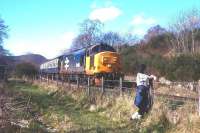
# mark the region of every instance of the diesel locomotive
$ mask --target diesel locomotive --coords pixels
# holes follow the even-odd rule
[[[41,74],[46,74],[57,75],[60,77],[88,77],[88,76],[93,78],[97,83],[102,76],[108,79],[119,79],[120,76],[122,76],[121,69],[121,63],[119,54],[116,52],[114,48],[106,44],[97,44],[88,47],[72,51],[64,54],[46,62],[40,65],[40,70]]]

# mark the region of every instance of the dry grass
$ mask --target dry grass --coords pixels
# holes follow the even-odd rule
[[[150,113],[141,121],[139,126],[133,126],[127,127],[128,129],[122,129],[118,131],[125,131],[129,132],[133,131],[138,132],[156,132],[179,133],[189,133],[187,132],[196,133],[200,133],[200,119],[197,113],[197,103],[193,102],[187,102],[168,100],[164,98],[156,98],[154,105]],[[98,94],[94,94],[89,98],[86,96],[85,91],[81,90],[77,91],[72,90],[67,92],[70,95],[80,104],[89,109],[90,104],[95,105],[97,111],[101,116],[105,116],[110,119],[119,123],[120,127],[125,127],[129,123],[129,119],[131,114],[137,110],[133,105],[133,100],[134,94],[132,94],[132,97],[125,95],[123,97],[117,96],[119,97],[111,96],[107,97],[107,96],[102,97]],[[182,89],[167,88],[166,86],[161,86],[156,90],[165,94],[170,94],[180,96],[196,96],[196,93],[188,90]],[[136,128],[132,131],[131,128]]]
[[[128,120],[129,120],[129,119],[131,115],[131,113],[135,111],[135,108],[133,108],[133,100],[132,98],[127,96],[122,96],[124,97],[117,97],[114,99],[105,98],[103,102],[101,103],[103,104],[98,105],[98,107],[103,109],[105,111],[99,112],[102,114],[100,115],[104,115],[109,118],[110,118],[114,121],[117,121],[122,123]]]
[[[173,95],[177,96],[188,97],[193,97],[193,98],[198,96],[198,93],[195,92],[190,90],[183,87],[179,87],[171,86],[171,87],[163,85],[161,85],[155,88],[157,89],[155,91],[160,93],[163,94]]]
[[[152,110],[141,120],[137,122],[130,122],[129,119],[132,113],[136,111],[136,109],[133,105],[133,98],[135,94],[121,96],[111,95],[107,95],[101,96],[97,90],[93,90],[92,94],[89,98],[84,89],[75,89],[64,87],[59,87],[54,84],[49,84],[36,82],[32,85],[25,85],[22,83],[16,87],[20,93],[24,93],[24,96],[32,94],[31,95],[35,97],[31,99],[32,104],[36,110],[40,115],[39,119],[44,123],[51,126],[59,132],[67,132],[71,131],[76,132],[119,132],[152,133],[152,132],[157,133],[189,133],[187,132],[196,133],[200,133],[200,118],[197,113],[197,103],[193,102],[179,101],[170,100],[163,98],[156,98]],[[168,95],[169,93],[173,94],[173,92],[167,87],[166,92]],[[184,94],[183,89],[182,91],[178,90],[180,94]],[[163,89],[162,87],[160,91]]]

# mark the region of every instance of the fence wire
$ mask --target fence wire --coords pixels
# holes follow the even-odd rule
[[[86,77],[81,78],[77,78],[69,79],[65,77],[65,79],[59,78],[50,78],[47,76],[38,76],[41,78],[39,78],[41,82],[44,81],[48,83],[56,83],[57,85],[69,87],[76,89],[76,88],[80,88],[85,89],[85,90],[90,96],[93,92],[98,93],[100,93],[104,95],[125,95],[123,94],[130,96],[135,92],[136,84],[136,82],[134,81],[122,81],[122,79],[116,80],[107,80],[101,79],[104,81],[99,84],[100,85],[96,85],[92,82],[91,78],[84,78]],[[180,88],[183,87],[185,88],[199,93],[199,97],[190,97],[179,96],[167,94],[160,93],[155,91],[153,86],[152,91],[153,92],[152,95],[156,97],[154,98],[161,97],[162,97],[173,100],[174,101],[178,100],[185,101],[192,101],[199,104],[199,115],[200,113],[200,98],[199,100],[200,94],[199,88],[200,89],[198,82],[170,82],[170,84],[166,84],[159,82],[153,82],[153,85],[157,87],[162,86],[166,86],[170,88],[176,87],[179,86]]]

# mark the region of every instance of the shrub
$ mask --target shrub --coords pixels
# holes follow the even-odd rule
[[[21,77],[25,76],[30,78],[34,76],[38,73],[38,70],[35,65],[34,65],[30,63],[21,63],[19,64],[18,65],[17,63],[15,72],[16,76],[17,76],[21,78]]]
[[[137,52],[137,48],[135,47],[130,47],[128,48],[123,48],[125,49],[121,52],[122,60],[122,64],[123,72],[127,74],[136,74],[138,71],[139,65],[143,63],[147,65],[149,69],[150,72],[155,72],[160,75],[164,75],[166,72],[166,64],[169,62],[160,55],[158,54],[153,55],[149,55],[146,57],[142,54]]]
[[[173,58],[167,66],[167,71],[166,75],[168,79],[172,80],[187,81],[191,81],[200,79],[200,56],[198,55],[181,55]]]
[[[124,48],[121,52],[123,73],[128,74],[135,74],[139,71],[138,70],[140,64],[143,63],[147,65],[149,69],[148,70],[149,72],[157,75],[158,76],[164,76],[168,79],[174,81],[196,81],[200,79],[200,55],[193,55],[185,54],[173,57],[171,59],[167,59],[163,57],[160,53],[155,53],[151,54],[143,53],[137,50],[139,49],[135,46],[131,46],[131,47]]]
[[[122,63],[123,72],[126,73],[135,73],[137,69],[137,64],[139,64],[138,57],[136,53],[136,51],[135,47],[127,47],[129,48],[125,48],[121,51]]]
[[[151,62],[149,65],[155,72],[156,70],[158,75],[159,74],[158,76],[162,76],[166,75],[167,71],[167,66],[169,62],[168,60],[159,55],[154,55],[154,56],[149,59],[150,63]]]

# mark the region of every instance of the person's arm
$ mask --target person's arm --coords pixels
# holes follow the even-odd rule
[[[150,79],[156,80],[158,78],[154,75],[150,75],[149,78]]]

